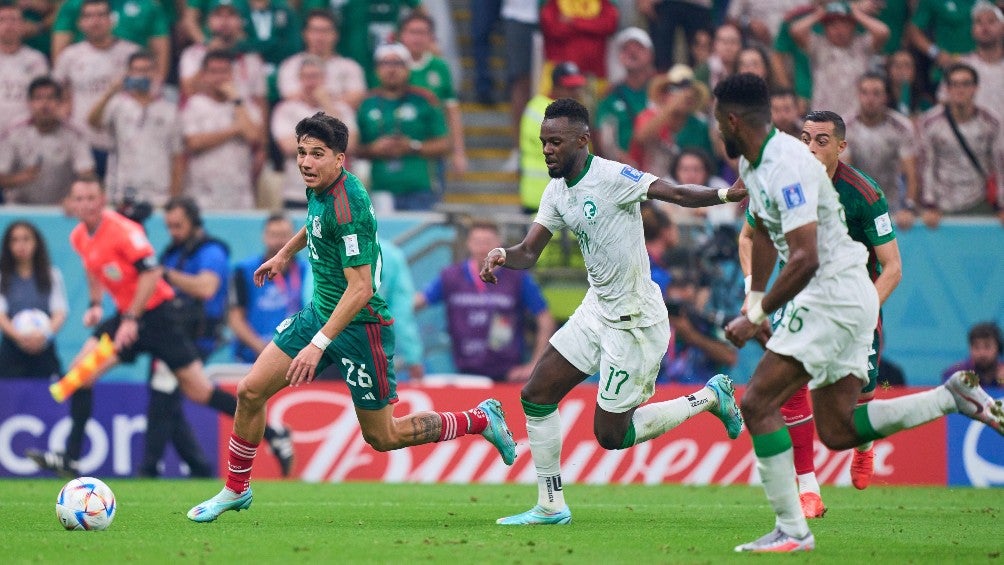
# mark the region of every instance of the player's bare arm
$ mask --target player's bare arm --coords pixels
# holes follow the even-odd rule
[[[270,280],[280,273],[284,272],[287,264],[297,253],[305,247],[307,242],[306,227],[304,226],[270,259],[262,264],[254,273],[253,278],[256,285],[260,287],[264,284],[266,280]]]
[[[503,265],[508,268],[521,270],[530,268],[535,264],[543,250],[552,237],[552,233],[540,224],[533,222],[523,240],[518,244],[505,250],[504,254],[497,249],[491,251],[484,260],[480,274],[480,278],[485,282],[494,284],[498,281],[493,270]]]
[[[320,331],[329,339],[336,337],[367,304],[373,295],[371,268],[369,264],[342,269],[347,282],[347,287],[328,319]],[[310,342],[294,358],[285,376],[291,386],[308,383],[314,379],[318,363],[325,351]]]
[[[740,202],[746,197],[747,191],[742,182],[738,181],[727,189],[716,189],[699,185],[679,185],[670,183],[662,179],[658,179],[649,186],[648,198],[660,200],[686,207],[705,207],[730,202]]]
[[[879,296],[880,305],[882,305],[895,289],[902,279],[902,262],[897,241],[895,239],[883,244],[875,246],[874,250],[877,259],[882,269],[880,274],[874,283]]]

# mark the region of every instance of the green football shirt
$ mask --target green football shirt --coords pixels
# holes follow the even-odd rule
[[[411,70],[409,82],[411,85],[429,90],[438,98],[441,103],[445,104],[458,101],[449,67],[444,59],[427,53]]]
[[[372,275],[373,295],[366,306],[352,319],[352,323],[387,323],[392,319],[386,302],[376,291],[380,284],[382,264],[375,214],[367,192],[360,180],[348,171],[344,171],[333,184],[318,195],[314,190],[307,188],[307,209],[306,228],[308,257],[314,276],[313,306],[319,315],[328,319],[347,288],[347,280],[344,274],[345,268],[369,265]]]
[[[646,108],[648,100],[647,95],[647,85],[636,90],[623,83],[614,86],[607,97],[600,101],[596,113],[596,123],[602,125],[609,123],[615,124],[617,137],[616,141],[618,146],[625,152],[629,149],[634,127],[634,122],[639,113]]]
[[[874,251],[875,247],[896,239],[895,229],[889,214],[887,201],[881,189],[873,179],[858,169],[840,162],[837,167],[833,180],[840,201],[844,208],[848,232],[852,239],[865,245],[870,254],[866,266],[873,281],[882,271]]]
[[[113,32],[116,37],[130,41],[145,47],[151,37],[163,37],[169,35],[169,19],[162,3],[158,1],[120,0],[110,0],[109,4],[114,23]],[[83,2],[83,0],[67,0],[59,9],[52,28],[54,32],[69,32],[74,34],[74,41],[80,41],[83,37],[78,28],[77,23]]]

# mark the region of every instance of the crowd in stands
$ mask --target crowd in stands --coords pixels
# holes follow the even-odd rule
[[[319,111],[339,117],[350,130],[347,166],[367,182],[378,216],[400,210],[432,210],[442,197],[447,170],[461,176],[468,168],[460,98],[491,108],[505,95],[511,120],[513,163],[520,170],[521,207],[532,214],[548,179],[538,137],[544,108],[554,99],[573,96],[591,108],[593,152],[680,183],[725,187],[736,179],[736,163],[727,158],[711,114],[711,89],[723,78],[740,71],[758,74],[770,84],[773,122],[780,131],[799,137],[802,117],[811,110],[835,110],[847,123],[847,161],[877,181],[885,193],[896,227],[909,230],[919,220],[934,229],[944,216],[996,216],[1004,223],[1004,1],[942,0],[825,2],[817,0],[590,0],[472,0],[469,20],[442,25],[445,0],[3,0],[0,4],[0,184],[4,203],[64,206],[73,180],[101,180],[112,203],[147,202],[159,209],[175,197],[188,196],[204,211],[303,209],[307,200],[296,165],[295,123]],[[695,338],[743,303],[734,249],[723,243],[734,239],[744,214],[739,205],[692,210],[656,205],[645,216],[652,225],[653,266],[664,266],[666,301],[686,305],[673,323]],[[474,61],[470,92],[458,92],[454,30],[468,24]],[[240,326],[241,358],[248,359],[262,346],[252,320]],[[491,61],[493,33],[504,39],[505,82],[495,80]],[[442,281],[420,294],[422,301],[450,300]],[[533,320],[548,311],[533,299],[518,319]],[[521,380],[535,347],[526,347],[521,362],[509,367]],[[246,308],[257,295],[238,283],[238,308]],[[705,356],[726,367],[735,352]],[[409,373],[420,377],[419,353],[409,360]],[[264,231],[289,228],[276,218]],[[553,330],[544,318],[537,321],[544,334]],[[464,281],[464,261],[452,275]]]

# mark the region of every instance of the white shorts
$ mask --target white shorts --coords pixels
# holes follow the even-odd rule
[[[591,313],[588,309],[580,307],[550,339],[550,343],[562,356],[583,373],[591,375],[599,371],[600,380],[596,405],[609,413],[622,413],[638,406],[653,396],[660,364],[668,348],[670,333],[669,322],[665,319],[653,326],[625,329],[616,329],[604,324],[599,316]]]
[[[875,288],[863,266],[821,280],[813,279],[805,288],[781,309],[772,314],[772,321],[776,326],[766,348],[778,354],[792,357],[800,361],[810,376],[809,389],[816,389],[836,382],[850,374],[859,378],[864,384],[868,384],[868,359],[878,318],[879,304]]]

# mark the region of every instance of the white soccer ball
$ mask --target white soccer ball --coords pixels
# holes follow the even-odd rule
[[[40,309],[26,309],[15,314],[11,321],[16,332],[23,335],[35,333],[39,333],[48,338],[52,335],[51,321],[48,315]]]
[[[109,526],[114,518],[117,508],[114,494],[108,486],[100,480],[92,477],[80,477],[67,482],[58,494],[56,505],[56,515],[62,525],[68,530],[104,530]]]

